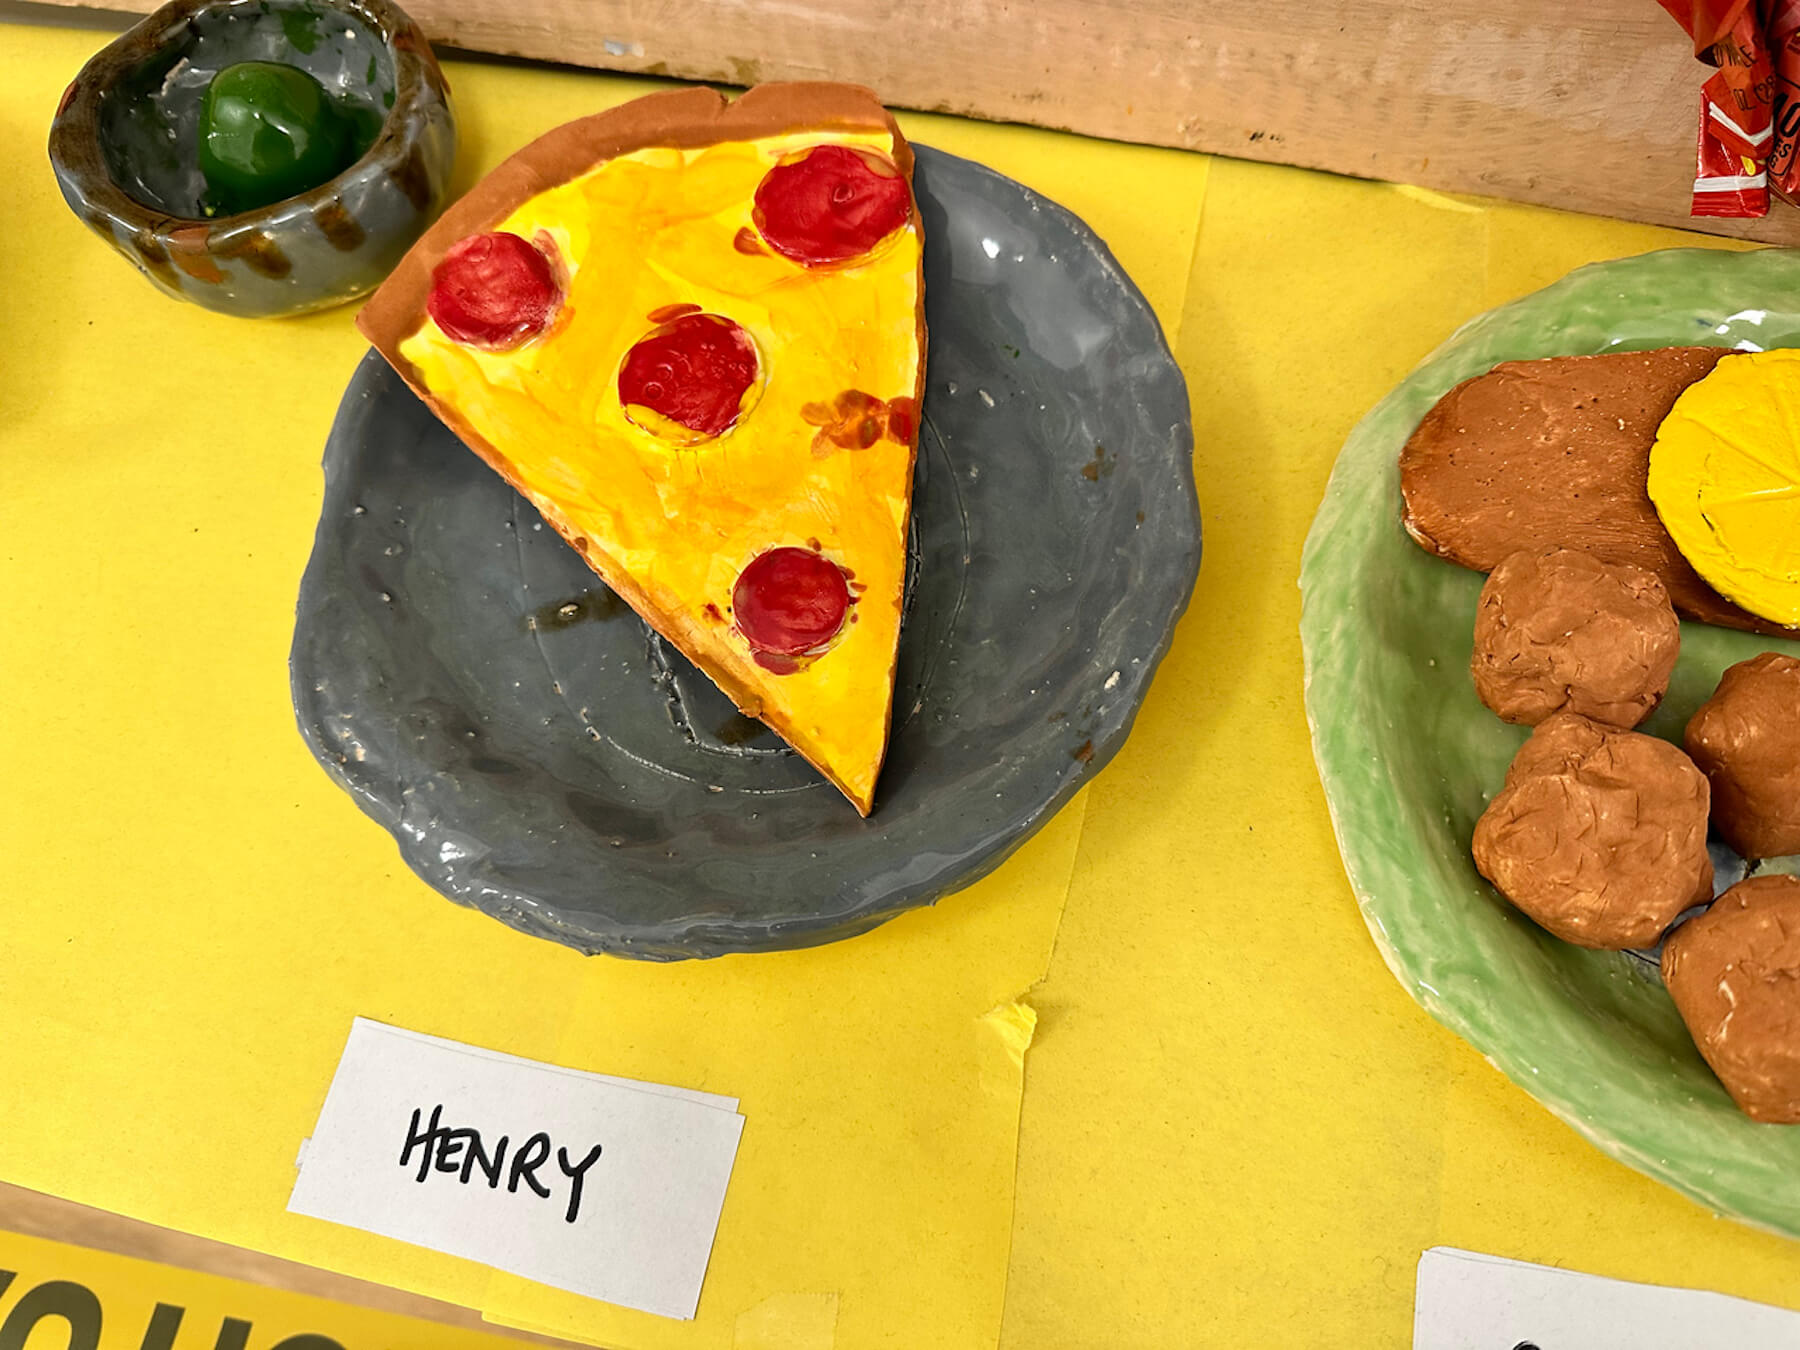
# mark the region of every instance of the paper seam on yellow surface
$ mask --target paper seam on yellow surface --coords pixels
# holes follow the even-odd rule
[[[1025,1089],[1024,1060],[1038,1027],[1038,1015],[1028,998],[1048,977],[1074,881],[1075,860],[1080,854],[1090,793],[1084,788],[1055,816],[1055,826],[1073,834],[1066,844],[1068,864],[1035,888],[1036,895],[1055,898],[1054,912],[1040,919],[1047,931],[1034,957],[1016,973],[1025,978],[1018,992],[988,1005],[963,1003],[962,1024],[978,1041],[979,1076],[973,1086],[989,1101],[1010,1110],[1010,1127],[996,1127],[995,1136],[1010,1139],[1009,1186],[1003,1195],[996,1176],[995,1200],[1005,1205],[1005,1218],[995,1226],[1005,1236],[994,1265],[999,1295],[991,1327],[984,1331],[971,1328],[978,1340],[962,1340],[961,1345],[998,1345],[1014,1238],[1019,1138]],[[519,1305],[520,1292],[531,1290],[531,1281],[490,1269],[490,1290],[478,1303],[482,1320],[489,1325],[599,1345],[640,1343],[616,1331],[608,1340],[597,1325],[538,1315],[538,1309]],[[786,1299],[800,1321],[782,1329],[781,1350],[834,1350],[839,1335],[849,1335],[839,1317],[843,1299],[856,1297],[855,1288],[828,1289],[817,1285],[767,1293],[749,1312]],[[771,1328],[754,1322],[728,1330],[730,1350],[761,1350]],[[833,1299],[832,1340],[824,1339],[823,1314],[802,1305],[826,1298]],[[594,1301],[593,1317],[604,1323],[617,1313],[615,1306]],[[992,1055],[983,1038],[997,1035],[1004,1055]],[[696,1339],[703,1337],[707,1294],[704,1289]],[[647,1326],[645,1334],[654,1337],[671,1329]],[[495,1298],[495,1284],[511,1292]],[[728,1191],[725,1210],[732,1212],[732,1194]],[[774,1311],[762,1315],[780,1320]],[[708,1269],[709,1285],[716,1274]]]
[[[1193,290],[1195,272],[1199,263],[1205,226],[1207,201],[1210,196],[1212,183],[1212,164],[1209,157],[1196,211],[1186,270],[1179,301],[1174,308],[1171,321],[1163,324],[1164,336],[1171,353],[1176,354],[1178,362],[1181,349],[1181,336],[1187,311],[1189,298]],[[1185,369],[1182,370],[1183,381],[1188,390],[1190,405],[1192,401],[1192,389]],[[1080,839],[1078,838],[1074,857],[1078,860],[1080,852]],[[1071,886],[1074,869],[1073,863],[1071,869]],[[1060,920],[1056,936],[1060,937]],[[1085,829],[1085,811],[1083,825]]]
[[[1064,810],[1079,815],[1075,838],[1069,853],[1070,863],[1062,884],[1062,894],[1043,965],[1033,980],[1013,998],[1016,1003],[1024,1001],[1046,982],[1053,967],[1060,942],[1063,924],[1085,835],[1087,810],[1091,787],[1084,787]],[[1025,1086],[1021,1081],[1021,1100]]]
[[[773,1295],[739,1314],[735,1320],[733,1334],[733,1350],[834,1350],[840,1295],[835,1292],[817,1292]]]
[[[1465,214],[1485,214],[1488,208],[1481,204],[1468,202],[1442,192],[1409,184],[1393,184],[1394,190],[1400,195],[1430,207]]]
[[[1023,1043],[1017,1047],[1020,1081],[1013,1131],[1012,1213],[1003,1269],[999,1320],[993,1332],[996,1350],[1006,1342],[1005,1329],[1011,1298],[1013,1253],[1018,1241],[1019,1158],[1026,1097],[1030,1086],[1024,1063],[1026,1053],[1036,1041],[1039,1019],[1036,1008],[1027,1000],[1050,978],[1060,948],[1063,926],[1085,842],[1089,789],[1084,789],[1069,809],[1080,809],[1082,814],[1063,887],[1063,895],[1045,962],[1036,979],[1013,999],[1011,1007],[1029,1012],[1030,1024]],[[1191,243],[1181,293],[1167,320],[1160,323],[1170,352],[1181,352],[1181,337],[1203,245],[1208,202],[1213,188],[1210,156],[1195,210]],[[992,1019],[1000,1009],[996,1007],[985,1016]]]
[[[1000,1005],[983,1015],[982,1021],[994,1029],[1001,1038],[1018,1069],[1019,1088],[1013,1126],[1012,1204],[1004,1255],[998,1320],[994,1327],[994,1344],[997,1350],[1003,1340],[1010,1285],[1013,1249],[1017,1240],[1017,1208],[1020,1131],[1023,1118],[1026,1086],[1025,1057],[1035,1039],[1038,1018],[1035,1008],[1025,1001],[1029,989],[1011,1001]],[[1048,960],[1045,970],[1033,985],[1033,990],[1048,977]],[[1064,909],[1074,873],[1071,865],[1070,884],[1065,886]],[[1059,912],[1056,932],[1060,935],[1062,916]],[[1079,838],[1073,857],[1079,858]]]
[[[1035,1042],[1040,1018],[1035,1007],[1028,1001],[1031,994],[1046,982],[1054,963],[1085,835],[1089,792],[1084,789],[1066,810],[1079,810],[1081,815],[1051,939],[1043,965],[1033,982],[1018,994],[984,1013],[981,1020],[999,1034],[1018,1070],[1018,1090],[1013,1123],[1012,1204],[1002,1270],[999,1319],[994,1328],[995,1350],[1002,1344],[1011,1274],[1012,1253],[1016,1240],[1019,1148],[1026,1093],[1029,1085],[1025,1069],[1026,1054]],[[1200,225],[1196,223],[1196,244]]]

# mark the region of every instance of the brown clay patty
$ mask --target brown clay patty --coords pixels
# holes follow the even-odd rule
[[[1725,351],[1716,348],[1673,347],[1649,351],[1509,362],[1453,388],[1427,414],[1402,451],[1400,462],[1405,527],[1424,548],[1463,566],[1489,573],[1504,557],[1521,550],[1578,549],[1609,563],[1634,565],[1659,575],[1681,615],[1724,626],[1771,633],[1792,633],[1744,611],[1712,590],[1683,558],[1658,517],[1646,491],[1649,455],[1658,427],[1683,389],[1710,372]]]

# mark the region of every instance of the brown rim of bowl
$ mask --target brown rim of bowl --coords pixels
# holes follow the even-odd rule
[[[363,21],[385,46],[394,64],[395,98],[371,147],[351,165],[313,189],[248,211],[215,217],[183,217],[160,211],[127,194],[113,179],[100,144],[99,116],[102,93],[181,36],[191,19],[203,10],[240,7],[251,0],[171,0],[89,58],[65,91],[52,122],[49,150],[52,161],[71,174],[85,197],[90,212],[101,212],[139,233],[163,234],[171,227],[203,226],[210,232],[224,233],[259,223],[299,202],[316,206],[334,198],[347,181],[374,164],[408,157],[411,115],[426,109],[428,91],[447,103],[447,86],[428,43],[414,20],[388,0],[312,0],[319,8],[344,11]]]

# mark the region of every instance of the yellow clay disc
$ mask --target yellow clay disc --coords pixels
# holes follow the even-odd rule
[[[1683,392],[1659,428],[1649,459],[1648,493],[1664,525],[1685,558],[1710,586],[1748,611],[1785,625],[1800,625],[1800,350],[1779,349],[1722,358],[1711,373]]]

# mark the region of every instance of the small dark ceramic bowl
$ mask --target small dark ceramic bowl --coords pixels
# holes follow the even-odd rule
[[[71,209],[165,292],[223,313],[253,317],[293,314],[340,304],[377,286],[443,207],[455,154],[455,130],[446,82],[418,26],[389,0],[173,0],[98,53],[70,84],[52,123],[49,150],[60,187]],[[239,214],[207,216],[197,155],[201,101],[218,70],[241,61],[278,61],[310,73],[372,141],[358,160],[331,180],[300,195]]]

